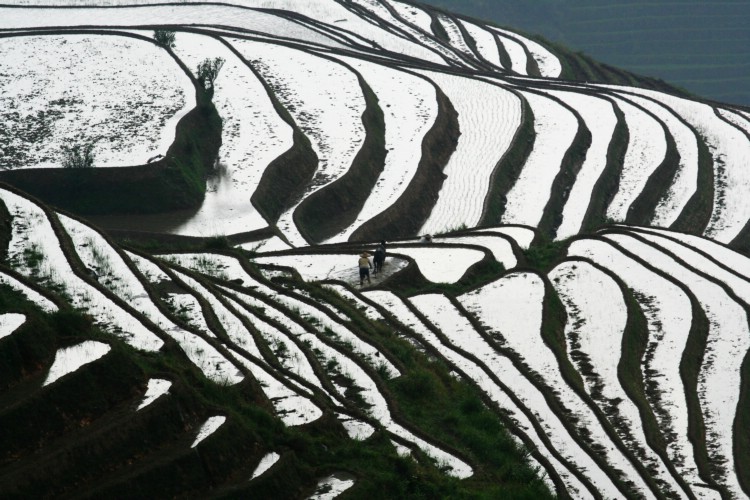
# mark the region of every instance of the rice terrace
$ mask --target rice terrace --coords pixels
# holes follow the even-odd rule
[[[632,74],[528,34],[425,5],[396,0],[5,0],[0,15],[0,498],[646,498],[750,498],[750,108],[703,99],[657,79]],[[376,249],[383,268],[369,271]]]

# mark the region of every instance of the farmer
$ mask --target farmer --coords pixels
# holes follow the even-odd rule
[[[383,239],[376,249],[374,256],[374,274],[378,274],[382,269],[383,264],[385,260],[386,252],[386,247],[385,249],[386,243]]]
[[[366,277],[368,284],[371,284],[370,275],[369,270],[373,267],[369,259],[370,254],[366,252],[362,252],[358,261],[360,281],[360,286],[362,286]]]

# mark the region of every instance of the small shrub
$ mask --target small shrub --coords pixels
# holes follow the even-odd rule
[[[545,242],[531,247],[525,251],[526,262],[529,266],[539,270],[548,270],[552,264],[566,255],[567,245],[567,241],[563,241]]]
[[[157,44],[165,47],[174,48],[175,46],[175,38],[176,36],[175,31],[165,30],[154,30],[153,37]]]
[[[88,143],[84,144],[77,144],[70,146],[62,146],[63,157],[62,164],[64,168],[92,168],[94,165],[94,152],[93,154],[94,143]]]

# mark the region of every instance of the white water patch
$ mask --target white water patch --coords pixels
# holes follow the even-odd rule
[[[126,255],[137,268],[139,272],[149,283],[156,284],[167,281],[171,281],[171,278],[157,265],[151,261],[132,252],[126,251]]]
[[[20,273],[42,284],[62,289],[71,297],[70,303],[73,307],[82,309],[92,316],[99,326],[136,348],[148,351],[157,351],[162,347],[163,341],[136,318],[116,304],[96,288],[90,285],[75,274],[62,249],[56,234],[44,210],[33,202],[6,190],[0,189],[0,198],[5,204],[12,217],[12,235],[8,247],[8,262]]]
[[[295,389],[291,389],[276,378],[265,365],[255,363],[238,354],[234,354],[238,359],[252,374],[258,382],[266,396],[272,404],[277,415],[285,425],[291,427],[305,425],[319,419],[323,414],[322,410],[309,398],[307,393],[302,394],[303,390],[294,385]]]
[[[358,265],[359,253],[350,254],[312,254],[284,255],[268,257],[258,257],[251,260],[259,264],[271,264],[292,267],[299,272],[302,278],[306,281],[339,280],[354,286],[359,284],[359,274]],[[404,259],[387,255],[383,267],[382,273],[375,275],[371,275],[371,279],[383,279],[405,268],[410,263]]]
[[[542,45],[528,38],[512,32],[498,28],[492,28],[497,32],[513,38],[517,40],[525,46],[537,64],[541,76],[547,78],[556,78],[560,77],[562,71],[562,67],[559,59]]]
[[[42,386],[49,385],[64,376],[74,372],[83,366],[99,359],[106,355],[112,349],[109,345],[104,343],[93,341],[86,341],[79,344],[65,348],[60,349],[56,352],[54,361]]]
[[[250,297],[243,293],[227,289],[222,289],[225,293],[224,298],[234,306],[240,316],[251,322],[262,336],[282,366],[321,389],[323,386],[303,352],[295,343],[290,340],[281,332],[273,326],[248,312],[242,307],[242,303],[251,305],[252,301]]]
[[[264,363],[253,362],[237,352],[233,352],[234,357],[253,375],[272,404],[277,414],[284,424],[288,426],[304,425],[316,420],[322,416],[322,411],[305,395],[301,394],[282,383],[271,373],[271,369]],[[221,305],[215,297],[207,297],[211,294],[196,282],[184,275],[180,275],[180,278],[193,288],[198,290],[211,304],[214,311],[233,342],[245,342],[244,347],[248,347],[245,337],[251,339],[250,352],[257,358],[262,358],[249,332],[240,324],[238,319]],[[239,330],[244,329],[245,335]]]
[[[346,49],[344,45],[328,37],[285,18],[256,10],[227,5],[207,5],[171,4],[169,5],[133,6],[111,8],[84,7],[76,8],[16,8],[0,7],[0,29],[41,28],[55,26],[75,27],[92,26],[125,27],[152,25],[170,26],[187,25],[227,26],[266,34],[271,36],[335,48]]]
[[[352,0],[352,3],[364,8],[387,24],[390,31],[398,30],[400,42],[397,46],[389,50],[406,55],[411,55],[423,60],[442,65],[446,65],[446,60],[461,64],[460,59],[447,47],[433,37],[427,35],[420,29],[415,28],[410,24],[393,15],[384,4],[386,1],[370,0]],[[414,51],[411,47],[413,45],[419,48],[419,52]],[[415,38],[416,42],[412,42],[411,38]],[[429,28],[428,33],[433,34]],[[404,49],[409,48],[408,52]]]
[[[8,286],[14,290],[24,295],[27,300],[28,300],[45,312],[50,313],[58,311],[58,307],[50,300],[15,278],[1,271],[0,272],[0,283]]]
[[[638,407],[632,402],[620,383],[617,370],[621,359],[622,341],[628,318],[628,312],[622,292],[616,282],[604,272],[585,262],[574,261],[561,263],[548,274],[565,307],[568,319],[565,328],[565,334],[568,356],[581,374],[588,393],[604,412],[622,440],[646,467],[663,489],[673,495],[682,494],[682,489],[676,482],[662,460],[649,446],[643,427]]]
[[[385,319],[382,314],[379,313],[377,309],[371,306],[364,301],[357,295],[342,285],[336,284],[323,284],[323,287],[336,293],[356,307],[357,309],[369,319],[373,321],[384,321]]]
[[[7,313],[3,314],[0,314],[0,339],[11,335],[26,322],[26,317],[24,314],[14,313]]]
[[[337,497],[350,488],[355,484],[355,479],[346,474],[344,478],[340,478],[334,475],[319,480],[314,494],[306,499],[308,500],[331,500]]]
[[[263,357],[254,340],[253,336],[247,329],[239,318],[231,311],[210,291],[197,281],[183,273],[175,271],[176,276],[198,295],[208,302],[209,307],[213,312],[224,331],[232,342],[238,346],[246,350],[252,355],[260,359]]]
[[[88,269],[95,272],[97,281],[144,315],[161,329],[165,331],[171,331],[176,325],[163,314],[152,300],[143,284],[121,256],[107,241],[100,233],[85,224],[63,215],[59,213],[58,218],[73,242],[77,255]]]
[[[226,61],[214,83],[212,100],[222,120],[222,136],[216,172],[208,178],[205,197],[200,207],[187,221],[170,231],[175,234],[206,237],[246,232],[266,227],[267,223],[253,206],[250,200],[256,189],[267,166],[293,146],[292,129],[277,113],[264,87],[246,64],[221,41],[209,36],[179,32],[176,36],[174,52],[194,73],[200,63],[206,59],[220,57]]]
[[[709,255],[735,272],[739,273],[747,279],[750,279],[750,259],[741,253],[721,244],[704,237],[688,234],[654,228],[637,228],[641,231],[664,235],[677,239],[687,246],[696,249]]]
[[[351,65],[361,74],[378,98],[379,105],[384,115],[385,127],[385,144],[387,151],[384,168],[355,221],[327,242],[337,242],[346,241],[358,227],[384,211],[403,195],[416,172],[422,155],[422,143],[425,136],[433,126],[438,114],[438,108],[435,88],[426,80],[411,74],[367,61],[338,56],[341,60]]]
[[[279,251],[288,250],[292,248],[280,238],[276,236],[264,240],[246,243],[239,245],[237,247],[251,252],[262,253]]]
[[[214,254],[175,254],[167,257],[186,267],[191,267],[191,263],[199,259],[209,260],[215,266],[223,269],[242,280],[244,286],[254,287],[255,291],[294,311],[303,318],[310,319],[313,326],[321,332],[327,329],[342,342],[347,342],[355,353],[361,356],[374,368],[384,367],[391,377],[398,377],[401,373],[394,365],[382,356],[376,348],[361,339],[342,322],[349,319],[329,305],[321,303],[314,306],[296,298],[294,292],[280,293],[256,280],[243,270],[239,262],[235,258]],[[181,278],[211,303],[217,316],[234,342],[240,344],[249,333],[234,315],[227,310],[213,295],[195,281],[180,273]],[[254,344],[250,348],[257,357],[261,356]],[[328,313],[338,317],[333,319]]]
[[[485,256],[484,252],[475,249],[440,246],[432,246],[426,247],[389,247],[389,253],[411,257],[415,262],[423,276],[428,280],[434,283],[454,283],[460,280],[470,267],[482,260]]]
[[[273,305],[270,305],[252,296],[226,288],[221,287],[226,296],[248,306],[262,311],[265,316],[279,323],[295,337],[299,337],[306,334],[306,330],[279,308]],[[296,348],[295,352],[290,349],[291,354],[290,357],[299,356],[297,363],[301,367],[298,372],[293,368],[289,368],[303,378],[309,383],[314,385],[335,400],[333,395],[325,388],[300,349]],[[261,333],[265,335],[262,322],[256,321],[255,326],[260,329]],[[275,345],[276,340],[270,340],[272,349]],[[295,345],[288,338],[285,343]],[[286,360],[283,358],[281,361],[284,366]],[[287,334],[279,332],[280,335],[286,336]],[[275,353],[279,350],[276,348]]]
[[[474,232],[480,233],[485,232],[495,232],[507,235],[517,243],[521,249],[528,249],[533,241],[536,235],[534,230],[530,228],[519,226],[497,226],[495,227],[474,229]]]
[[[199,431],[191,447],[191,448],[195,448],[198,444],[204,440],[216,431],[220,427],[224,424],[226,420],[226,416],[212,416],[206,420],[199,430]]]
[[[401,376],[399,370],[374,347],[360,338],[342,322],[348,318],[326,304],[311,305],[294,297],[293,291],[282,294],[256,280],[244,271],[236,259],[221,255],[199,255],[198,258],[211,259],[214,263],[241,279],[244,285],[253,287],[256,291],[270,298],[304,318],[309,319],[314,327],[321,332],[327,329],[342,342],[348,343],[353,351],[375,368],[384,368],[391,378]],[[230,311],[210,292],[197,282],[183,274],[178,276],[200,295],[210,302],[212,308],[227,333],[232,340],[259,358],[262,357],[250,334],[238,318]],[[191,254],[176,254],[168,256],[188,268],[197,256]],[[327,313],[339,316],[335,320]]]
[[[179,317],[209,337],[215,338],[216,336],[207,323],[203,315],[202,308],[198,299],[190,293],[182,293],[168,292],[166,298],[166,302],[175,315]]]
[[[94,167],[110,167],[146,164],[152,158],[165,154],[175,138],[176,123],[196,104],[194,85],[174,59],[153,43],[128,37],[93,35],[48,35],[44,36],[14,36],[0,39],[0,51],[3,55],[3,71],[0,75],[0,117],[4,130],[0,135],[4,146],[0,153],[0,169],[33,168],[59,168],[63,166],[63,146],[94,144]],[[8,12],[0,8],[0,26]]]
[[[244,380],[244,375],[223,355],[211,344],[202,338],[176,326],[166,333],[176,340],[187,356],[203,373],[209,380],[222,385],[234,385]],[[216,337],[208,327],[199,306],[189,309],[189,322],[211,337]],[[170,298],[174,299],[181,298],[191,298],[192,296],[185,294],[170,294]]]
[[[630,461],[613,442],[601,426],[596,416],[591,409],[572,389],[563,379],[557,359],[542,337],[543,305],[545,290],[544,284],[540,277],[532,273],[513,273],[477,290],[464,294],[458,298],[462,305],[488,329],[488,335],[497,338],[497,342],[516,353],[519,357],[533,372],[541,377],[563,406],[574,415],[579,429],[586,429],[586,435],[614,469],[620,471],[640,494],[650,497],[650,490]]]
[[[369,438],[375,431],[374,427],[362,421],[343,414],[337,414],[337,419],[341,422],[350,438],[356,441],[363,441]]]
[[[615,98],[616,105],[622,111],[628,128],[629,138],[620,176],[618,189],[607,209],[607,217],[617,221],[625,221],[632,204],[642,192],[649,178],[664,160],[667,152],[666,136],[662,125],[650,115],[639,108],[620,98]]]
[[[272,452],[265,455],[260,461],[256,467],[250,479],[251,480],[255,479],[263,474],[277,463],[280,458],[279,454],[275,452]]]
[[[412,450],[409,448],[400,444],[393,440],[391,440],[391,443],[396,451],[397,455],[401,457],[410,457],[412,454]]]
[[[528,416],[509,398],[507,393],[487,375],[486,370],[502,375],[501,379],[534,414],[534,418],[542,424],[554,450],[581,469],[588,478],[595,478],[594,482],[601,491],[618,492],[609,479],[569,435],[544,400],[543,396],[513,365],[508,358],[499,355],[478,333],[445,296],[434,294],[422,295],[410,298],[411,303],[447,337],[447,343],[441,340],[410,311],[397,296],[389,292],[373,291],[365,294],[384,305],[428,343],[432,345],[450,362],[459,367],[501,408],[506,412],[517,428],[530,439],[538,452],[547,459],[562,480],[568,492],[575,498],[592,498],[588,491],[575,475],[553,455]],[[478,357],[478,364],[458,352],[458,347]]]
[[[450,45],[461,53],[471,59],[475,59],[476,56],[469,46],[462,33],[458,24],[451,18],[441,13],[437,13],[437,19],[448,35]]]
[[[409,23],[424,32],[432,34],[431,28],[432,20],[431,15],[419,6],[405,3],[395,0],[387,0],[397,13]]]
[[[511,66],[510,70],[515,73],[524,76],[528,76],[528,58],[525,50],[522,44],[517,41],[513,38],[502,35],[498,33],[497,36],[500,43],[503,47],[511,60]]]
[[[719,115],[738,127],[745,131],[746,133],[750,134],[750,118],[746,117],[739,113],[723,108],[717,107],[716,109]]]
[[[691,197],[697,191],[698,166],[699,158],[697,137],[694,132],[680,120],[676,116],[670,109],[651,100],[638,96],[620,94],[625,98],[637,104],[651,112],[666,125],[668,131],[674,139],[676,148],[680,158],[678,168],[673,181],[655,209],[654,217],[650,224],[659,226],[668,227],[675,222]]]
[[[540,222],[565,154],[572,144],[578,130],[578,121],[573,113],[553,100],[524,90],[522,94],[531,108],[534,118],[535,140],[531,151],[516,182],[508,193],[505,211],[501,219],[502,223],[514,223],[535,226]]]
[[[490,252],[497,262],[501,263],[506,269],[510,269],[516,266],[518,262],[511,245],[509,241],[501,236],[495,235],[486,235],[479,234],[454,237],[433,237],[433,243],[438,244],[443,243],[473,245],[482,247],[486,249]]]
[[[415,296],[410,299],[412,304],[449,339],[449,343],[443,343],[409,310],[403,306],[401,300],[389,292],[366,292],[370,294],[379,294],[378,299],[384,302],[391,309],[426,341],[434,346],[450,362],[460,367],[497,404],[503,409],[514,422],[515,426],[531,439],[537,451],[549,461],[564,483],[568,492],[576,498],[590,498],[588,492],[581,482],[561,463],[551,454],[526,415],[513,402],[504,391],[487,376],[482,367],[457,352],[454,346],[464,348],[482,358],[480,351],[486,351],[486,343],[477,333],[467,319],[461,316],[455,308],[445,296],[435,294]],[[510,373],[516,374],[520,380],[524,378],[510,365],[511,369],[503,371],[503,381],[511,380]],[[499,357],[493,355],[497,367]],[[520,447],[525,447],[517,437]],[[475,345],[482,348],[473,349]],[[494,365],[487,363],[488,367]],[[574,448],[579,447],[573,443]]]
[[[282,304],[298,310],[298,314],[312,323],[320,335],[326,330],[330,330],[329,336],[349,345],[351,350],[371,366],[381,372],[385,378],[395,378],[401,375],[400,371],[372,345],[361,339],[347,327],[338,321],[332,319],[317,308],[300,301],[292,300],[284,296],[277,295],[275,299]]]
[[[461,23],[473,39],[482,58],[497,68],[504,69],[503,65],[501,61],[497,41],[495,35],[483,27],[465,20],[460,20]]]
[[[693,292],[707,316],[709,328],[705,352],[698,379],[698,394],[706,428],[706,442],[709,458],[717,470],[715,474],[717,481],[725,485],[733,495],[740,497],[744,495],[735,472],[733,445],[733,424],[739,400],[741,379],[740,368],[750,345],[750,332],[747,314],[740,304],[735,301],[717,284],[684,267],[662,252],[629,236],[605,233],[604,237],[619,244],[686,285]]]
[[[437,200],[427,220],[419,232],[432,234],[449,231],[462,226],[473,227],[478,224],[483,214],[485,200],[489,192],[493,174],[499,162],[509,149],[522,120],[522,107],[519,98],[507,89],[483,81],[441,73],[420,70],[420,73],[428,77],[436,83],[450,100],[458,114],[460,133],[455,151],[450,157],[443,171],[447,177],[444,181]]]
[[[172,385],[172,381],[161,379],[150,379],[147,386],[147,390],[142,401],[136,411],[139,411],[149,405],[161,396],[167,394]]]
[[[708,257],[702,255],[691,247],[675,241],[666,238],[667,234],[659,235],[655,233],[644,231],[637,229],[634,233],[644,238],[650,242],[674,254],[689,266],[703,273],[708,275],[713,279],[725,283],[745,303],[750,304],[750,282],[738,276],[731,271],[727,270],[714,262]],[[712,255],[709,257],[716,257]]]
[[[276,96],[294,118],[297,124],[309,139],[318,159],[318,169],[307,187],[302,199],[335,181],[348,171],[365,138],[365,131],[362,118],[366,105],[358,79],[354,73],[342,65],[306,52],[281,46],[236,39],[233,43],[270,85]],[[299,202],[279,217],[278,226],[294,246],[305,246],[307,243],[298,230],[293,219],[293,213]]]
[[[582,93],[553,90],[545,90],[545,92],[561,100],[577,111],[591,134],[591,142],[562,212],[562,221],[557,230],[555,239],[559,240],[568,238],[576,234],[580,231],[596,185],[607,165],[607,155],[617,121],[613,106],[609,101]]]
[[[747,167],[750,162],[750,139],[742,132],[716,115],[713,107],[703,103],[673,96],[668,94],[636,88],[611,86],[619,90],[636,93],[655,100],[672,109],[690,124],[698,133],[700,137],[706,143],[713,158],[714,180],[714,202],[712,216],[703,235],[723,243],[729,243],[738,235],[750,218],[750,198],[746,195],[750,187],[750,171]]]
[[[619,276],[634,295],[646,319],[649,338],[641,369],[645,381],[655,386],[658,395],[655,399],[650,391],[646,394],[659,424],[660,431],[668,438],[666,444],[668,456],[681,476],[690,484],[702,484],[695,461],[693,445],[688,438],[688,407],[680,370],[680,363],[691,328],[692,316],[690,300],[679,287],[625,255],[608,243],[600,240],[578,240],[570,244],[568,255],[588,258]]]
[[[392,52],[440,64],[444,63],[439,57],[421,44],[396,34],[375,23],[369,21],[338,2],[327,0],[306,0],[302,3],[298,0],[229,0],[228,3],[249,7],[284,10],[309,17],[327,25],[328,29],[335,32],[340,32],[349,39],[368,47],[379,47]]]

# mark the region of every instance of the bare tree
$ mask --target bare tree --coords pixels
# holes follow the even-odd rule
[[[157,44],[161,45],[165,47],[174,48],[175,46],[175,31],[165,30],[154,30],[153,37]]]
[[[225,61],[223,58],[218,57],[213,59],[208,58],[199,63],[197,70],[197,78],[205,90],[213,89],[215,80],[218,76],[219,72],[223,66]]]

